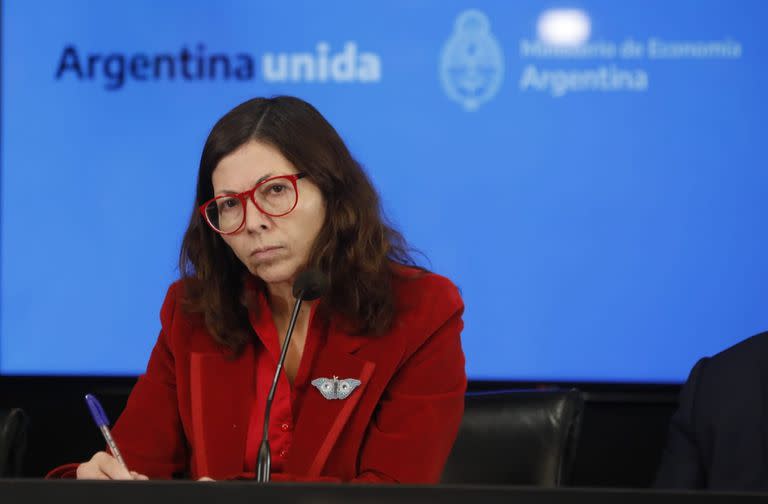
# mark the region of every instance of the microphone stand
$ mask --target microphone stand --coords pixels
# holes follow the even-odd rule
[[[268,437],[269,422],[271,407],[279,378],[287,352],[289,344],[303,299],[305,291],[303,290],[298,293],[289,324],[271,387],[266,402],[263,429],[263,438],[258,452],[255,476],[257,482],[262,483],[266,483],[270,481],[271,466],[271,452]]]

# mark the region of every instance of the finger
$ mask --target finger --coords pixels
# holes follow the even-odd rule
[[[149,478],[145,475],[138,473],[134,471],[130,471],[130,473],[134,480],[148,480]]]
[[[106,474],[101,471],[96,463],[92,461],[88,461],[90,462],[83,463],[79,465],[76,471],[76,478],[80,480],[108,480],[109,478]]]
[[[211,482],[216,480],[206,476],[203,477],[199,478],[197,481]]]
[[[93,458],[98,464],[101,471],[109,477],[109,479],[118,480],[132,480],[133,478],[128,470],[113,457],[112,455],[105,452],[98,452]]]

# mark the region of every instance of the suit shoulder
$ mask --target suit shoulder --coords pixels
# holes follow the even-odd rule
[[[451,280],[444,276],[427,271],[409,267],[400,267],[395,273],[394,292],[399,308],[409,310],[446,312],[447,315],[463,308],[463,301],[459,289]]]
[[[715,355],[708,360],[707,367],[708,370],[732,370],[735,372],[746,367],[759,366],[764,366],[768,365],[768,332],[762,332],[733,345]]]
[[[463,355],[461,347],[461,333],[463,329],[463,319],[464,304],[457,286],[449,279],[444,276],[426,271],[409,269],[404,275],[398,275],[394,283],[397,310],[393,328],[402,340],[404,345],[403,362],[418,363],[439,354],[455,357]],[[413,359],[417,352],[421,357]]]
[[[422,270],[410,270],[404,275],[398,275],[394,283],[396,310],[394,328],[404,336],[406,340],[407,354],[411,353],[432,339],[434,335],[439,333],[440,329],[454,323],[459,333],[464,324],[461,320],[464,309],[464,304],[459,291],[452,281],[443,276]],[[457,342],[459,336],[457,332],[456,337]]]
[[[201,331],[207,335],[203,318],[200,313],[190,313],[185,303],[186,289],[184,280],[178,280],[171,284],[168,289],[160,311],[160,319],[163,332],[167,338],[175,344],[187,345],[191,343],[191,339],[201,336]]]
[[[178,310],[183,300],[184,294],[184,284],[183,280],[177,280],[168,287],[161,309],[161,320],[164,324],[171,321]]]
[[[167,290],[166,298],[180,299],[184,296],[185,286],[185,282],[183,279],[179,279],[170,284]]]
[[[743,403],[745,397],[758,394],[761,388],[760,384],[768,371],[768,331],[746,339],[708,358],[701,359],[690,375],[685,385],[687,389],[696,390],[698,409],[722,411],[725,416],[729,416],[729,406]],[[733,394],[736,389],[740,394]]]

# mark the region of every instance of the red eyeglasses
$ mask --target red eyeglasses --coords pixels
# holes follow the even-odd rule
[[[273,217],[280,217],[288,214],[296,207],[298,200],[297,181],[307,175],[303,173],[271,177],[259,183],[251,189],[242,193],[221,195],[214,198],[201,205],[199,209],[206,222],[214,231],[226,235],[236,233],[245,225],[247,200],[250,199],[259,211],[266,215]]]

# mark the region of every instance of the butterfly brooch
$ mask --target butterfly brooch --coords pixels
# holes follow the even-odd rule
[[[336,375],[332,378],[325,378],[323,377],[312,380],[311,384],[316,387],[325,399],[330,400],[338,399],[341,400],[346,399],[361,383],[361,381],[353,378],[339,379]]]

